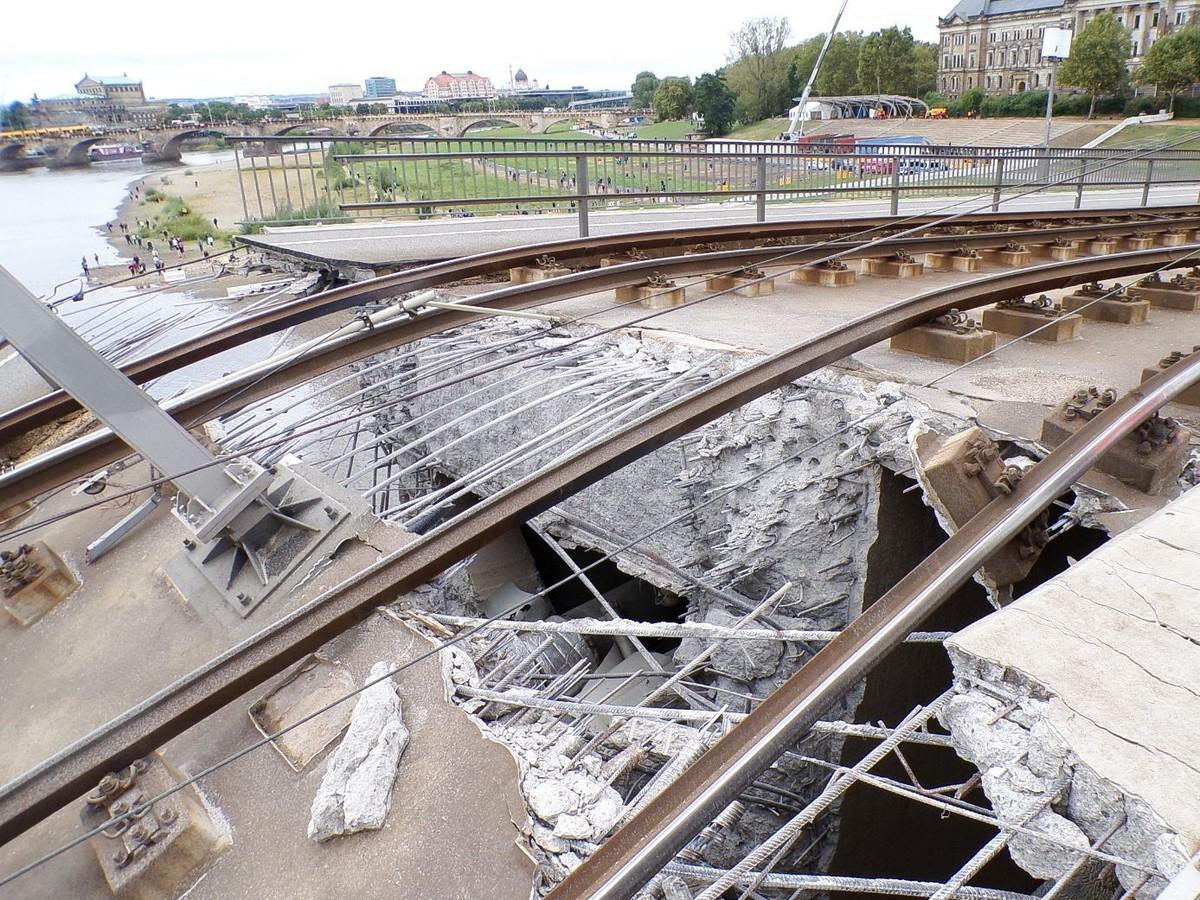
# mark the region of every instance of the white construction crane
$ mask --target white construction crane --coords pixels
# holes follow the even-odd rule
[[[808,100],[825,55],[837,30],[841,18],[849,0],[842,0],[832,26],[826,36],[797,106],[793,109],[788,130],[782,136],[783,140],[794,141],[802,135],[804,116]]]

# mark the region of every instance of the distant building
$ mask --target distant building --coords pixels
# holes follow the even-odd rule
[[[443,71],[427,80],[423,92],[426,97],[439,100],[480,99],[488,99],[497,95],[490,79],[469,70],[464,73],[450,73]]]
[[[350,106],[362,97],[362,88],[357,82],[329,85],[330,106],[343,107]]]
[[[396,94],[396,82],[394,78],[379,76],[374,76],[366,79],[364,83],[364,91],[363,96],[368,99],[385,98],[390,98]]]
[[[125,106],[144,104],[146,99],[142,82],[123,75],[119,77],[93,77],[85,74],[83,79],[75,85],[76,92],[101,97],[113,103],[118,103]]]
[[[1194,20],[1200,12],[1200,0],[1153,0],[1115,5],[1111,0],[960,0],[946,16],[939,19],[937,91],[947,96],[957,96],[972,88],[994,97],[1047,88],[1051,61],[1041,58],[1042,35],[1046,27],[1069,28],[1077,35],[1095,16],[1108,11],[1131,33],[1129,67],[1133,70],[1156,39]]]
[[[524,70],[519,68],[516,72],[513,78],[512,90],[516,93],[525,92],[536,92],[542,89],[537,79],[529,79]]]
[[[266,95],[240,95],[232,98],[232,102],[236,105],[245,105],[253,110],[264,109],[271,107],[273,102],[271,97]]]
[[[160,125],[166,109],[166,104],[147,101],[142,82],[123,75],[119,77],[111,76],[97,77],[86,75],[75,85],[76,93],[42,98],[34,97],[31,104],[36,116],[45,124],[67,124],[82,123],[98,125],[152,127]]]

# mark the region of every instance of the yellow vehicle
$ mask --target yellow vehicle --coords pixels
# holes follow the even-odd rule
[[[0,131],[0,139],[12,140],[19,139],[68,137],[91,134],[92,129],[89,125],[78,124],[80,125],[56,126],[41,127],[30,129]]]
[[[932,108],[927,111],[926,118],[931,119],[948,119],[948,108],[938,107],[940,108]]]

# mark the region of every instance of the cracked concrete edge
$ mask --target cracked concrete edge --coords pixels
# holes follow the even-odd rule
[[[461,658],[470,659],[464,652],[453,647],[439,647],[437,654],[444,698],[447,703],[453,706],[473,724],[484,739],[501,747],[512,757],[518,776],[517,788],[524,802],[525,823],[512,821],[518,834],[528,834],[532,826],[532,819],[528,806],[528,800],[521,786],[524,781],[527,765],[514,749],[490,728],[486,723],[456,700],[455,686],[451,676],[456,654]],[[422,640],[434,645],[437,639],[419,626],[386,607],[381,607],[376,611],[396,625]],[[536,866],[540,861],[527,843],[518,838],[514,838],[514,843]],[[530,900],[535,900],[534,886],[531,886]],[[477,676],[475,686],[479,686]]]
[[[972,654],[950,640],[945,645],[954,669],[955,685],[959,698],[988,705],[996,713],[982,745],[953,714],[955,700],[940,719],[950,732],[956,753],[978,767],[985,777],[984,792],[995,801],[988,787],[996,784],[995,774],[1006,766],[988,765],[988,756],[1011,742],[1011,736],[1001,735],[1002,723],[1019,727],[1024,733],[1024,751],[1009,761],[1026,769],[1031,753],[1042,758],[1062,758],[1062,766],[1056,777],[1040,775],[1040,792],[1056,797],[1046,811],[1078,827],[1093,846],[1114,824],[1119,813],[1125,820],[1105,843],[1103,850],[1143,868],[1116,865],[1116,877],[1127,890],[1139,883],[1146,870],[1158,873],[1144,886],[1149,896],[1157,895],[1186,864],[1195,847],[1189,847],[1181,835],[1170,828],[1145,799],[1107,780],[1073,750],[1066,736],[1049,720],[1052,705],[1070,708],[1057,694],[1048,691],[1033,676],[1014,666],[1002,665]],[[1024,868],[1055,867],[1056,860],[1038,858],[1049,846],[1032,838],[1013,841],[1015,859]],[[1047,871],[1041,870],[1038,877],[1047,877]]]

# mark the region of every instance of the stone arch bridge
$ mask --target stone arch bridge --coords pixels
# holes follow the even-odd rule
[[[236,123],[154,129],[132,129],[126,132],[111,132],[96,136],[0,141],[0,171],[46,165],[54,167],[90,165],[89,150],[98,143],[133,143],[146,145],[146,161],[178,161],[185,141],[209,136],[351,136],[364,137],[394,135],[457,138],[484,127],[494,125],[518,126],[534,134],[543,134],[556,126],[612,128],[630,113],[630,109],[613,108],[584,111],[512,111],[488,113],[411,113],[274,121],[250,124]]]

